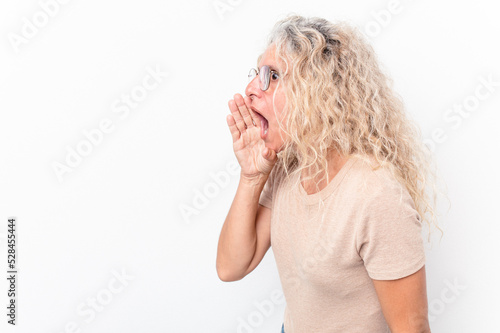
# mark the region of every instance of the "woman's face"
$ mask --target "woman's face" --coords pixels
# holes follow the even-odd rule
[[[283,111],[286,103],[285,88],[281,76],[271,74],[269,87],[266,91],[262,91],[259,86],[260,79],[258,75],[247,85],[245,93],[251,100],[251,109],[265,118],[268,123],[268,129],[266,135],[261,130],[261,137],[264,141],[266,147],[273,149],[277,153],[282,150],[286,138],[286,134],[281,130],[278,124],[278,119],[286,129],[284,121],[285,120]],[[266,64],[272,70],[283,72],[282,67],[278,67],[279,63],[275,59],[275,47],[272,43],[264,53],[258,65],[259,69]],[[274,97],[274,109],[273,106],[273,95]]]

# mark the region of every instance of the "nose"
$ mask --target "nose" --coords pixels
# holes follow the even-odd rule
[[[252,99],[254,97],[260,98],[262,93],[262,91],[259,87],[259,80],[260,80],[258,76],[255,76],[248,84],[245,90],[245,94]]]

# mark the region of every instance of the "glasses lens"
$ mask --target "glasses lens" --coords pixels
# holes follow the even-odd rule
[[[265,91],[266,90],[269,88],[270,78],[270,68],[266,65],[265,65],[261,67],[259,75],[260,77],[260,81],[261,87],[260,85],[261,90]]]
[[[248,82],[250,82],[257,76],[257,72],[255,68],[252,68],[249,73],[248,76]]]

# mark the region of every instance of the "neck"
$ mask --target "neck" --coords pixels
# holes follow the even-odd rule
[[[326,187],[338,173],[347,161],[347,158],[339,153],[335,150],[330,150],[327,155],[328,179],[321,179],[325,176],[325,172],[320,173],[314,180],[301,181],[302,185],[308,194],[317,193],[316,184],[319,182],[318,186],[320,191],[321,190]],[[307,176],[311,175],[312,171],[308,169],[302,171],[302,176]]]

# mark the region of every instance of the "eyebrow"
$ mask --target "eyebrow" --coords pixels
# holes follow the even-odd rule
[[[278,70],[276,66],[269,64],[271,65],[268,65],[270,69],[275,71],[278,72]]]
[[[270,70],[277,72],[279,72],[278,67],[273,64],[267,64],[268,68],[269,66]],[[259,72],[261,67],[266,65],[266,64],[261,65],[263,66],[258,67],[258,63],[257,66],[259,70]]]

